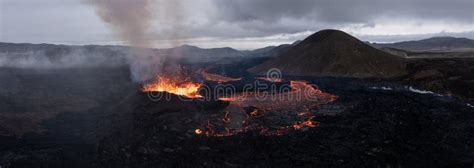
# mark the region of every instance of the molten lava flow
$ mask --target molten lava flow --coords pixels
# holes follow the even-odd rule
[[[319,127],[319,122],[314,121],[315,115],[315,110],[317,111],[319,106],[333,102],[337,99],[337,96],[323,92],[304,81],[290,81],[290,86],[292,90],[288,92],[281,91],[274,94],[268,94],[269,96],[263,99],[257,96],[258,93],[252,92],[247,92],[238,94],[231,97],[219,97],[220,100],[230,102],[229,106],[225,108],[218,118],[208,118],[207,124],[200,129],[202,132],[195,134],[215,137],[232,136],[237,134],[246,133],[257,133],[266,136],[277,136],[284,135],[293,130],[306,130],[305,128]]]
[[[202,86],[202,84],[189,81],[189,79],[185,80],[174,80],[170,78],[162,76],[157,76],[155,80],[151,83],[143,85],[142,91],[147,92],[166,92],[190,98],[196,98],[201,97],[198,92],[200,87]]]
[[[296,122],[291,126],[296,130],[306,127],[313,128],[319,126],[319,122],[318,122],[311,120],[315,117],[311,117],[311,118],[305,121],[300,121]]]
[[[238,81],[242,79],[243,78],[234,78],[226,77],[221,75],[208,73],[203,70],[204,69],[200,69],[196,72],[199,74],[206,80],[209,81],[214,81],[220,83],[230,82],[234,81]]]
[[[290,85],[293,90],[298,91],[303,91],[309,93],[315,94],[319,94],[323,93],[319,90],[308,84],[304,81],[292,81],[294,80],[290,81]]]
[[[201,129],[195,129],[195,134],[199,135],[203,133]]]
[[[283,81],[283,80],[279,78],[276,78],[272,79],[274,78],[262,77],[256,77],[255,79],[261,80],[265,80],[270,82],[279,83]]]

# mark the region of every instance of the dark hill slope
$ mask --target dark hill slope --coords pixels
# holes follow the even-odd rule
[[[287,75],[310,76],[328,76],[365,78],[366,77],[393,77],[402,75],[406,73],[404,59],[381,51],[372,47],[344,32],[336,30],[323,30],[312,35],[280,56],[255,67],[249,69],[250,72],[263,75],[271,68],[277,68]]]

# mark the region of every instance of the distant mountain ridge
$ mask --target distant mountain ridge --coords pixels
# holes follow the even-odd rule
[[[0,43],[0,67],[32,68],[58,68],[81,67],[108,66],[121,66],[127,64],[125,47],[117,46],[99,46],[95,45],[77,46],[46,44],[31,44],[23,43],[19,44],[9,43]]]
[[[243,52],[229,47],[219,48],[215,48],[205,49],[194,46],[186,45],[181,46],[169,49],[156,49],[156,51],[165,55],[179,59],[184,62],[191,63],[200,63],[213,62],[228,59],[241,59],[247,56],[247,54]]]
[[[229,47],[204,49],[194,46],[187,45],[166,49],[156,49],[136,48],[125,46],[104,46],[96,45],[74,46],[65,45],[45,44],[13,43],[4,43],[0,42],[0,67],[44,68],[84,67],[93,66],[117,66],[126,65],[134,55],[142,53],[147,57],[159,57],[184,63],[222,63],[237,62],[247,58],[253,58],[272,57],[279,54],[292,46],[288,44],[277,46],[272,46],[260,49],[245,51],[237,50]]]
[[[281,44],[283,45],[274,46],[270,46],[262,48],[249,51],[245,51],[252,57],[273,57],[277,56],[281,54],[293,46],[293,44]]]
[[[465,38],[447,37],[433,37],[431,38],[414,41],[408,41],[392,43],[371,43],[377,47],[381,48],[385,47],[392,48],[408,50],[441,50],[458,49],[473,48],[474,50],[474,40],[472,39]]]
[[[337,30],[322,30],[310,36],[281,55],[262,64],[249,69],[250,72],[263,75],[270,69],[275,68],[281,70],[283,74],[289,75],[306,76],[324,76],[347,77],[356,77],[360,78],[371,77],[393,77],[402,75],[406,73],[406,65],[403,58],[384,52],[370,46],[350,35],[344,32]]]

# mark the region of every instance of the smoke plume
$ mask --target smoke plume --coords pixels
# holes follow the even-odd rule
[[[88,0],[88,2],[96,7],[96,11],[98,16],[106,23],[110,26],[113,31],[123,40],[128,43],[132,46],[139,47],[150,47],[148,40],[150,33],[150,24],[152,19],[151,6],[151,0]]]
[[[103,20],[120,39],[132,46],[138,48],[148,48],[152,47],[149,42],[152,35],[150,31],[151,23],[153,17],[151,0],[86,0],[87,2],[95,7],[97,15]],[[144,52],[144,50],[138,49],[132,49],[129,53],[133,56],[128,59],[131,65],[132,80],[141,82],[151,78],[160,70],[161,59],[157,59],[153,52]]]

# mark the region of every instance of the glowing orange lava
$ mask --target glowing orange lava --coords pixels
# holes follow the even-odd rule
[[[155,80],[151,83],[143,85],[142,91],[147,92],[166,92],[190,98],[196,98],[201,97],[198,92],[199,92],[199,88],[203,85],[202,84],[194,82],[192,82],[188,80],[174,80],[170,78],[162,76],[157,76]]]
[[[306,127],[313,128],[319,126],[319,122],[313,121],[311,116],[311,119],[307,120],[308,121],[297,122],[291,126],[296,130]]]
[[[196,72],[199,74],[206,80],[209,81],[214,81],[220,83],[230,82],[234,81],[238,81],[242,79],[243,78],[234,78],[223,76],[221,75],[208,73],[203,70],[204,69],[200,69]]]
[[[261,80],[265,80],[271,82],[278,83],[283,82],[283,79],[277,78],[274,79],[266,77],[256,77],[255,79]]]
[[[231,136],[242,133],[253,132],[257,132],[261,135],[268,136],[279,136],[287,134],[293,130],[306,130],[306,128],[311,128],[318,127],[320,123],[314,120],[316,115],[312,110],[317,110],[318,106],[334,102],[338,96],[323,92],[305,81],[290,81],[290,86],[292,90],[287,92],[280,92],[273,94],[268,94],[269,96],[265,98],[257,98],[255,92],[246,92],[234,95],[230,97],[219,97],[220,100],[230,102],[229,106],[224,109],[221,118],[210,119],[202,128],[202,134],[207,136],[216,137],[222,137]]]
[[[297,92],[303,92],[301,91],[311,94],[320,94],[323,92],[319,90],[308,84],[307,82],[303,81],[292,81],[294,80],[290,81],[290,85],[292,89],[293,89]]]
[[[201,129],[195,129],[195,132],[194,130],[195,134],[199,135],[203,133]]]

